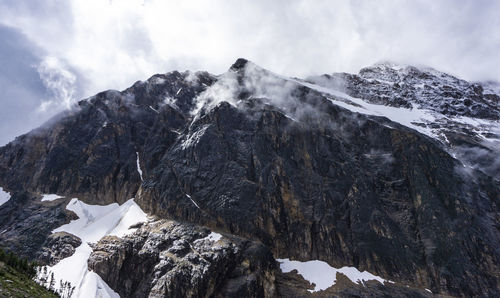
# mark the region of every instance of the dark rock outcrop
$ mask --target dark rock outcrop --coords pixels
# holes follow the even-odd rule
[[[42,247],[37,258],[39,261],[46,265],[53,266],[61,260],[65,258],[69,257],[74,254],[76,248],[82,244],[82,240],[74,235],[64,232],[57,232],[49,235]]]
[[[44,244],[47,240],[53,230],[77,217],[74,213],[65,209],[68,202],[66,199],[59,199],[54,201],[40,202],[40,196],[25,192],[17,192],[12,195],[11,199],[0,207],[0,246],[8,250],[16,252],[19,256],[30,259],[36,259]]]
[[[316,292],[310,292],[312,286],[299,275],[295,272],[288,272],[290,273],[278,274],[276,280],[276,284],[280,297],[412,297],[416,298],[425,297],[433,297],[432,293],[429,292],[424,289],[414,288],[405,285],[389,283],[389,282],[382,284],[377,281],[366,281],[362,284],[355,284],[342,274],[338,272],[335,286]]]
[[[213,233],[206,229],[189,224],[183,224],[172,221],[162,220],[144,224],[132,235],[124,238],[106,237],[93,246],[94,251],[88,261],[89,268],[97,273],[114,289],[123,297],[275,297],[274,275],[277,268],[271,253],[266,247],[258,243],[245,240],[232,236],[228,237]]]

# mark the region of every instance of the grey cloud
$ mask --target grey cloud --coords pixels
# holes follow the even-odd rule
[[[16,136],[26,132],[40,125],[58,112],[62,111],[66,107],[59,97],[65,92],[58,84],[61,83],[53,69],[46,69],[42,76],[40,67],[43,63],[47,53],[35,45],[16,29],[0,25],[0,39],[2,43],[0,50],[0,63],[2,71],[0,71],[0,102],[1,106],[0,113],[0,145],[6,144]],[[74,81],[73,94],[75,98],[81,95],[80,91],[81,87],[78,83]],[[50,109],[42,110],[43,104],[51,101]]]
[[[0,62],[2,70],[0,73],[0,101],[1,105],[0,114],[1,123],[0,128],[0,144],[5,144],[16,136],[27,131],[36,125],[41,123],[37,117],[30,112],[36,110],[40,103],[40,98],[47,94],[45,87],[41,81],[35,67],[41,60],[42,51],[34,46],[21,34],[17,30],[0,25],[0,40],[2,40],[2,45],[0,48]]]

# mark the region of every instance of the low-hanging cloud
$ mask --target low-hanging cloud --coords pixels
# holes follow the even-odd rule
[[[36,67],[41,80],[50,93],[49,99],[43,101],[40,105],[38,109],[39,112],[44,113],[49,110],[57,112],[66,109],[70,109],[76,100],[75,96],[76,90],[76,76],[71,71],[67,69],[61,61],[54,57],[47,57]]]
[[[240,103],[243,104],[242,99],[246,100],[248,96],[266,103],[282,109],[286,116],[297,117],[295,106],[299,105],[299,100],[293,93],[299,85],[295,82],[281,77],[258,66],[251,62],[247,62],[240,70],[230,70],[219,76],[217,81],[196,98],[196,105],[191,114],[196,115],[203,109],[209,110],[222,102],[227,102],[234,106],[238,106]],[[304,103],[301,108],[305,108]]]

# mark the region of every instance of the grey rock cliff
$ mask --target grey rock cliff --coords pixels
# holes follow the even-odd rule
[[[94,204],[122,203],[134,196],[143,210],[164,220],[142,226],[133,236],[123,238],[105,238],[96,245],[88,265],[124,297],[158,295],[211,296],[308,295],[306,282],[295,275],[282,275],[273,258],[290,258],[304,261],[318,259],[335,267],[352,266],[397,282],[395,286],[372,284],[363,287],[345,282],[323,295],[364,295],[421,296],[425,287],[441,295],[464,296],[498,296],[500,289],[499,213],[500,187],[495,141],[500,139],[497,132],[458,122],[457,117],[475,117],[494,125],[499,114],[497,94],[479,84],[467,82],[435,71],[379,65],[364,69],[357,75],[331,75],[300,80],[283,78],[240,58],[225,74],[217,76],[206,73],[175,72],[154,76],[123,91],[107,91],[80,102],[78,107],[0,149],[0,185],[15,195],[0,210],[0,231],[0,240],[9,247],[21,247],[35,234],[37,240],[23,252],[30,257],[37,256],[52,229],[70,220],[71,214],[64,211],[64,201],[42,204],[36,195],[18,195],[22,193],[56,193]],[[355,112],[356,103],[321,90],[340,87],[348,94],[370,102],[400,108],[418,107],[443,116],[433,123],[418,124],[440,133],[436,138],[382,117]],[[197,242],[208,235],[208,229],[220,231],[224,236],[220,242]]]
[[[82,244],[81,239],[73,235],[66,232],[58,232],[49,235],[42,248],[37,259],[45,264],[52,266],[56,264],[61,260],[65,258],[69,257],[75,253],[75,249]]]
[[[93,252],[88,262],[89,268],[97,273],[123,297],[271,297],[276,296],[274,282],[276,265],[271,253],[266,247],[261,244],[232,236],[228,237],[212,233],[204,228],[172,221],[161,220],[144,224],[132,235],[122,239],[117,237],[106,237],[93,246]]]

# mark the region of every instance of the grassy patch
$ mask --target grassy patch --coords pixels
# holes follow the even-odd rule
[[[49,291],[35,282],[24,273],[19,271],[8,265],[0,261],[0,297],[39,297],[43,298],[48,297],[59,297],[58,295]]]

